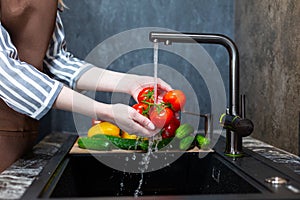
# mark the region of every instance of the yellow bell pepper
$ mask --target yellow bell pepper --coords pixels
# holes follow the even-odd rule
[[[133,134],[130,134],[124,131],[123,130],[121,135],[123,135],[121,137],[125,139],[137,139],[137,136]]]
[[[93,126],[88,130],[87,136],[90,137],[91,137],[98,134],[111,135],[111,136],[120,137],[121,130],[120,129],[120,128],[113,124],[109,122],[100,122],[100,123]]]

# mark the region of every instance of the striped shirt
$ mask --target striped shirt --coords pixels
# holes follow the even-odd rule
[[[9,34],[0,22],[1,29],[0,36],[0,98],[11,108],[20,113],[25,114],[35,119],[40,119],[49,111],[62,88],[64,84],[74,89],[76,88],[76,82],[81,75],[83,73],[92,67],[92,65],[74,57],[71,53],[67,52],[63,25],[59,13],[57,13],[56,24],[50,43],[43,62],[44,68],[44,73],[39,71],[33,66],[27,63],[20,61],[17,50],[12,42]]]

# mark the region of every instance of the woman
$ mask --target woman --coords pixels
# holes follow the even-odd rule
[[[10,165],[26,151],[32,147],[38,133],[38,121],[52,108],[75,112],[117,124],[120,128],[130,133],[148,137],[157,133],[156,129],[149,119],[141,115],[131,107],[121,104],[106,104],[95,101],[75,91],[78,90],[92,90],[128,93],[136,98],[139,91],[146,86],[153,85],[153,78],[151,77],[124,74],[98,68],[76,58],[66,50],[63,27],[57,8],[58,4],[57,0],[0,0],[1,4],[0,60],[0,160],[0,172]],[[158,80],[159,89],[167,91],[172,88],[162,80]]]

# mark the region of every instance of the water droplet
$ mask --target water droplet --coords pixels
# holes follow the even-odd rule
[[[136,155],[134,154],[133,153],[132,160],[136,160]]]

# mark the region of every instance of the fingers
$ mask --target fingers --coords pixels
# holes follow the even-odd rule
[[[142,115],[137,112],[134,112],[133,115],[133,120],[140,124],[142,126],[152,131],[155,130],[155,126],[154,125],[148,118]]]
[[[153,87],[155,83],[155,81],[153,77],[145,77],[144,80],[145,82],[142,84],[140,84],[138,89],[140,90],[144,88],[145,87],[151,87],[151,86]],[[160,89],[165,91],[169,91],[172,90],[172,87],[167,83],[160,78],[157,79],[157,83],[158,89]]]
[[[140,114],[134,110],[135,111],[131,113],[132,120],[135,121],[132,123],[134,123],[132,127],[135,131],[134,131],[136,135],[138,135],[144,137],[151,137],[158,133],[159,132],[151,121],[146,117]]]
[[[142,137],[146,137],[149,138],[154,136],[158,134],[160,132],[158,131],[160,130],[156,129],[152,131],[148,131],[150,130],[143,128],[145,127],[141,127],[141,132],[135,134]]]
[[[134,89],[134,91],[132,93],[133,98],[137,101],[137,98],[139,93],[143,88],[148,87],[154,87],[154,83],[153,78],[149,79],[149,77],[146,77],[145,79],[146,81],[146,85],[145,83],[143,84],[138,85],[138,87]],[[157,81],[157,89],[161,92],[159,92],[161,95],[168,91],[172,90],[172,87],[168,84],[159,78]],[[147,81],[148,79],[148,83]]]
[[[172,87],[168,84],[159,78],[157,81],[158,85],[157,85],[159,89],[166,91],[168,91],[172,90]]]

